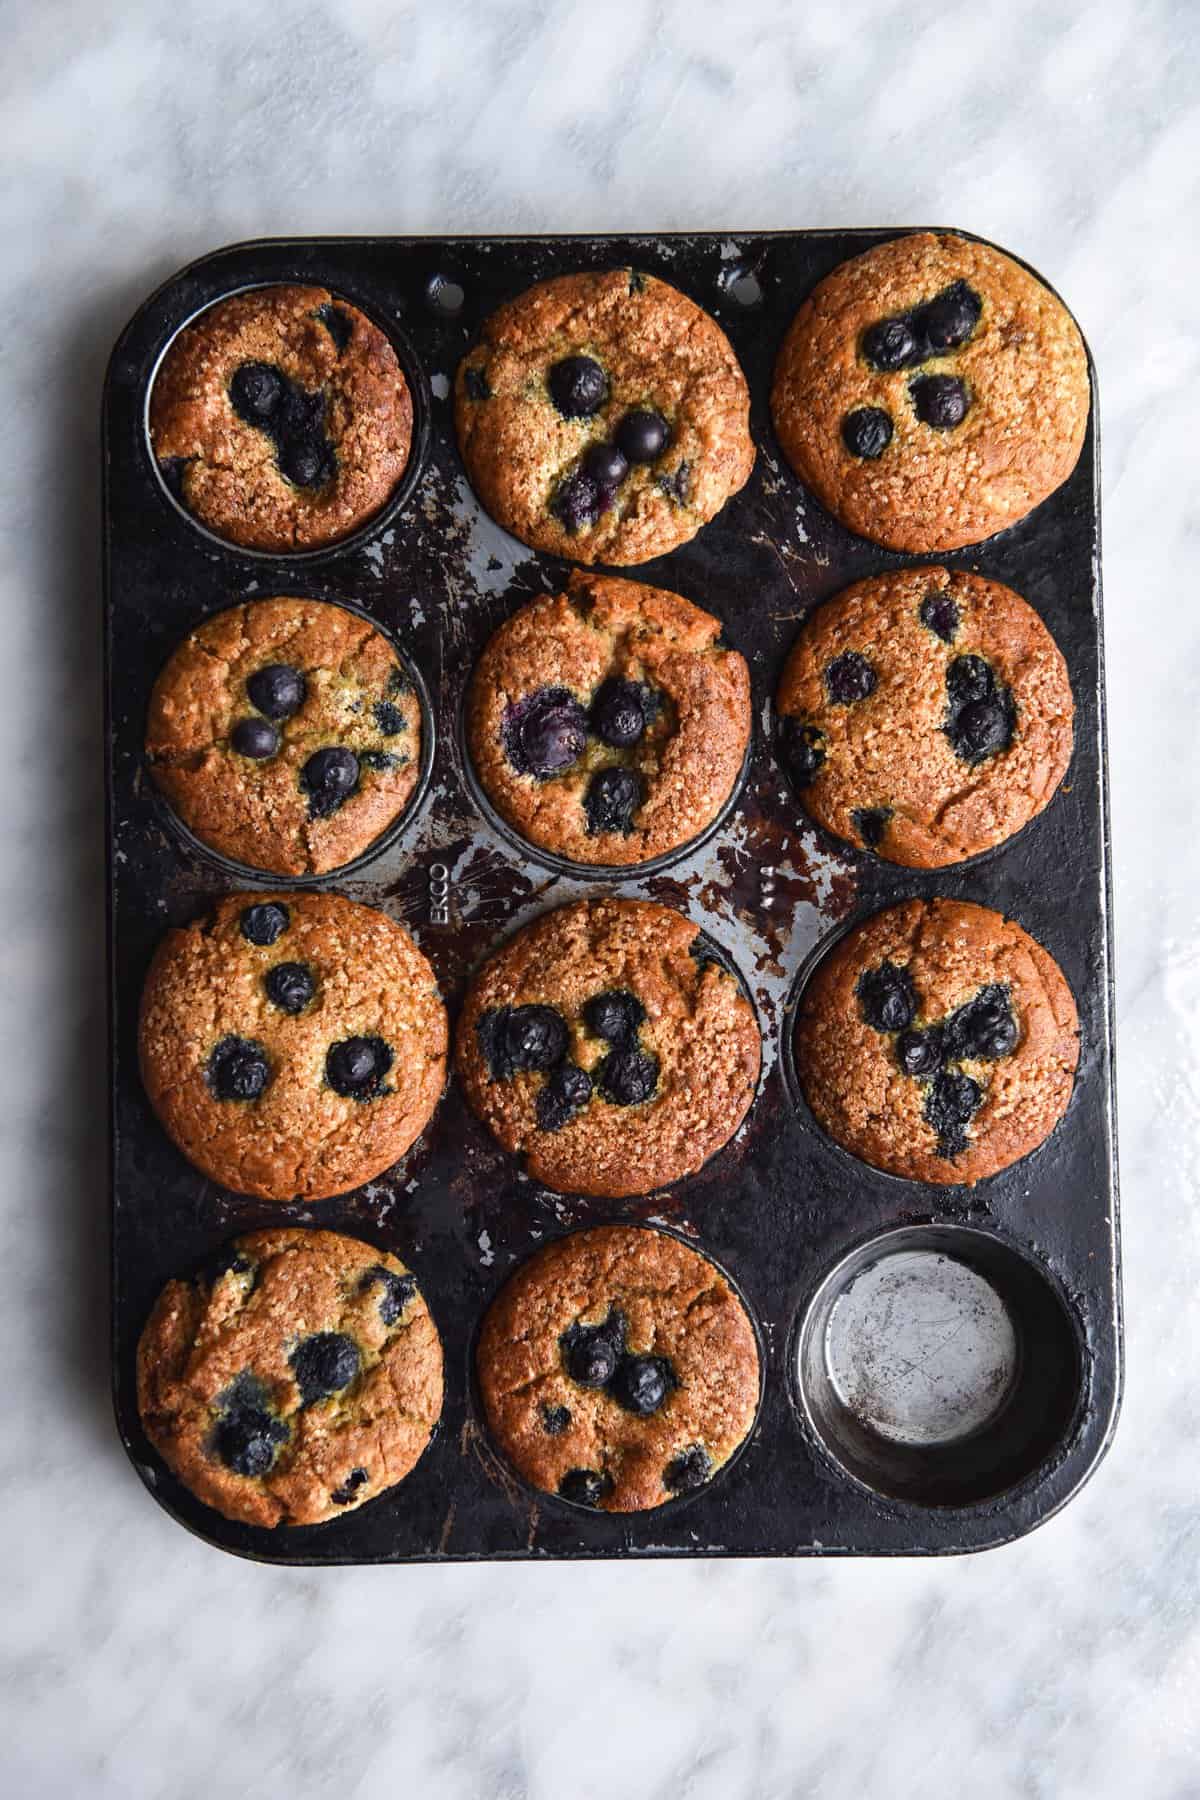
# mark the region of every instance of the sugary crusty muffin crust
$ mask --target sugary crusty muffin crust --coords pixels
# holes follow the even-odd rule
[[[778,693],[779,753],[809,813],[831,832],[907,867],[934,868],[961,861],[1004,841],[1049,803],[1068,769],[1073,743],[1073,703],[1065,661],[1039,617],[1016,593],[999,583],[939,567],[920,567],[860,581],[821,606],[806,620],[785,666]]]
[[[726,1279],[707,1259],[664,1232],[605,1226],[557,1241],[534,1256],[510,1279],[485,1317],[476,1364],[488,1425],[498,1445],[521,1474],[538,1488],[605,1511],[625,1512],[654,1507],[703,1485],[727,1462],[752,1429],[759,1396],[759,1356],[752,1322]]]
[[[613,864],[641,863],[676,849],[703,831],[719,813],[738,779],[752,727],[749,673],[743,656],[721,644],[721,622],[674,593],[627,580],[574,573],[566,592],[532,601],[507,620],[490,639],[473,675],[468,703],[468,737],[475,770],[492,804],[528,841],[576,862]]]
[[[212,305],[176,338],[163,360],[150,397],[150,428],[153,450],[166,479],[188,510],[210,529],[238,545],[268,551],[306,550],[337,541],[371,517],[391,495],[408,462],[413,430],[413,401],[394,349],[384,334],[352,304],[318,286],[273,286],[246,291]]]
[[[406,669],[387,639],[363,618],[337,605],[290,597],[273,597],[226,609],[202,623],[176,648],[155,683],[148,712],[146,748],[151,775],[184,823],[211,848],[237,861],[283,876],[322,875],[358,857],[401,816],[419,780],[422,734],[421,706]]]
[[[533,920],[490,958],[471,983],[457,1028],[456,1064],[470,1105],[507,1150],[521,1152],[533,1178],[558,1190],[613,1198],[643,1193],[693,1173],[736,1132],[755,1095],[761,1056],[757,1021],[736,977],[714,959],[717,947],[685,916],[649,902],[605,898],[574,903]]]
[[[404,927],[378,911],[328,893],[234,894],[218,902],[210,916],[167,934],[153,958],[143,991],[139,1035],[142,1080],[159,1119],[180,1150],[210,1178],[236,1191],[269,1200],[318,1199],[349,1190],[389,1168],[409,1149],[431,1117],[444,1085],[448,1024],[431,967]]]
[[[325,1231],[267,1230],[238,1238],[208,1270],[191,1279],[171,1280],[160,1294],[139,1342],[138,1403],[145,1433],[173,1472],[198,1498],[230,1519],[261,1526],[317,1524],[355,1509],[406,1478],[428,1443],[442,1407],[442,1353],[439,1337],[415,1280],[399,1259],[356,1239]]]
[[[900,1176],[941,1185],[978,1182],[1034,1150],[1052,1131],[1069,1105],[1079,1053],[1078,1018],[1073,997],[1055,960],[1016,923],[973,903],[935,899],[889,907],[848,932],[819,964],[800,1001],[795,1040],[797,1071],[813,1115],[836,1141],[872,1165]]]
[[[772,393],[772,413],[780,442],[795,471],[841,521],[858,533],[890,548],[918,552],[947,550],[980,541],[1022,518],[1065,481],[1079,459],[1091,396],[1086,356],[1078,328],[1059,300],[1028,271],[992,247],[953,235],[924,233],[894,239],[846,262],[820,283],[798,312],[780,350]]]
[[[666,282],[626,269],[557,277],[534,286],[494,313],[456,373],[455,414],[460,446],[472,486],[493,518],[530,546],[585,563],[636,564],[667,552],[691,538],[746,482],[754,463],[747,384],[727,337],[708,314]],[[623,444],[630,456],[593,477],[589,451]]]

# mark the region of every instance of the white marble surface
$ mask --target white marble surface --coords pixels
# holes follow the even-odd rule
[[[2,8],[1,613],[5,637],[0,1054],[4,1246],[0,1754],[14,1797],[422,1795],[428,1800],[649,1800],[902,1799],[906,1796],[1200,1796],[1200,1510],[1197,1506],[1200,1178],[1200,968],[1196,721],[1200,679],[1200,519],[1196,505],[1200,168],[1198,12],[1191,0],[1015,0],[989,7],[835,0],[790,8],[777,0],[395,5],[387,0],[196,0],[169,8],[148,0],[11,0]],[[206,248],[259,233],[927,223],[964,224],[1024,253],[1063,289],[1091,337],[1102,386],[1129,1374],[1123,1422],[1107,1464],[1063,1515],[1014,1548],[959,1562],[508,1567],[288,1573],[236,1563],[192,1540],[146,1500],[111,1428],[106,1377],[101,806],[99,773],[97,411],[105,353],[124,318],[159,279]]]

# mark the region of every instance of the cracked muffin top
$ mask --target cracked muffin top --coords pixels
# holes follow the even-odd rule
[[[775,430],[794,470],[849,529],[890,548],[915,552],[947,550],[980,541],[1021,519],[1065,481],[1077,463],[1086,429],[1091,394],[1086,354],[1078,328],[1062,304],[1035,276],[1000,251],[955,235],[923,233],[891,240],[843,264],[817,286],[792,323],[778,357],[771,399]]]
[[[160,1294],[138,1344],[138,1405],[145,1433],[177,1478],[205,1503],[231,1519],[266,1527],[317,1524],[355,1509],[404,1479],[423,1453],[443,1406],[441,1342],[415,1279],[398,1258],[353,1238],[326,1231],[286,1229],[260,1231],[235,1240],[192,1279],[171,1280]]]
[[[753,1427],[759,1395],[759,1356],[753,1324],[729,1282],[707,1259],[668,1233],[634,1227],[606,1227],[572,1234],[537,1253],[512,1276],[485,1317],[477,1353],[480,1387],[491,1435],[516,1469],[532,1485],[575,1503],[612,1513],[652,1508],[703,1486],[726,1464]]]
[[[566,591],[525,605],[494,632],[474,672],[468,700],[467,733],[474,767],[491,802],[514,829],[535,845],[579,863],[623,865],[645,862],[685,845],[711,825],[737,783],[751,731],[750,681],[744,658],[721,642],[721,622],[674,593],[621,579],[574,573]]]
[[[323,874],[353,860],[402,815],[419,780],[423,721],[416,691],[392,644],[366,620],[338,605],[277,596],[226,609],[201,624],[175,649],[154,685],[148,713],[146,752],[152,777],[184,824],[211,849],[255,868],[286,876]]]
[[[819,607],[804,624],[787,663],[778,689],[779,754],[809,813],[826,829],[895,863],[926,869],[956,863],[1001,843],[1048,805],[1066,773],[1072,750],[1074,709],[1065,661],[1039,617],[1015,592],[999,583],[938,567],[921,567],[861,581]]]
[[[584,563],[636,564],[666,553],[694,536],[746,482],[754,463],[747,384],[728,339],[713,319],[677,289],[648,275],[627,269],[552,278],[529,289],[492,315],[456,373],[455,412],[460,447],[472,486],[492,517],[528,545]]]
[[[187,511],[216,534],[243,547],[281,553],[319,548],[345,537],[377,512],[391,494],[408,464],[413,428],[413,400],[394,349],[382,331],[347,301],[318,286],[269,286],[246,291],[212,305],[176,337],[163,360],[151,391],[149,423],[153,451],[165,481]]]
[[[210,916],[167,934],[151,962],[142,997],[139,1044],[143,1082],[159,1120],[183,1154],[210,1178],[237,1192],[279,1201],[320,1199],[354,1188],[395,1164],[424,1130],[443,1089],[448,1038],[447,1019],[432,969],[404,927],[375,910],[329,893],[236,894],[219,901]]]

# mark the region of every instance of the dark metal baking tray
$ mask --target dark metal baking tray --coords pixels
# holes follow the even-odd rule
[[[117,1424],[133,1462],[160,1503],[207,1541],[245,1556],[296,1564],[551,1557],[950,1553],[1003,1543],[1041,1523],[1077,1491],[1107,1447],[1120,1399],[1121,1345],[1113,1096],[1111,931],[1100,605],[1097,410],[1072,479],[1024,522],[981,545],[943,558],[901,557],[854,537],[832,520],[786,468],[769,425],[772,360],[796,307],[829,270],[895,230],[614,237],[270,240],[224,249],[186,268],[144,303],[116,345],[103,398],[112,1054],[113,1369]],[[227,1194],[191,1168],[152,1117],[136,1068],[136,1007],[149,956],[164,931],[245,882],[170,827],[142,767],[143,722],[152,681],[171,648],[197,622],[236,600],[287,592],[354,603],[394,634],[422,671],[437,714],[438,749],[428,794],[386,849],[331,885],[407,921],[434,963],[453,1017],[467,972],[505,935],[538,911],[599,887],[523,849],[479,808],[457,728],[465,680],[487,636],[517,603],[561,585],[567,566],[524,549],[481,513],[456,454],[449,391],[462,350],[496,304],[551,273],[629,264],[668,279],[713,313],[728,332],[750,383],[758,461],[748,485],[692,543],[628,574],[678,591],[716,613],[751,665],[756,733],[739,804],[703,845],[650,876],[608,876],[607,886],[680,906],[730,952],[750,983],[764,1030],[764,1079],[739,1136],[696,1176],[646,1200],[618,1206],[551,1194],[532,1183],[468,1113],[453,1079],[429,1130],[399,1166],[357,1192],[310,1207],[272,1206]],[[340,1228],[397,1251],[416,1271],[445,1342],[447,1377],[444,1418],[424,1458],[401,1487],[327,1526],[270,1532],[229,1522],[192,1499],[151,1452],[138,1423],[134,1377],[136,1339],[158,1289],[231,1235],[272,1223]],[[1010,582],[1041,613],[1069,662],[1077,713],[1075,761],[1051,807],[1006,846],[968,865],[927,874],[894,868],[832,841],[806,820],[772,756],[770,703],[784,657],[808,609],[855,578],[935,559]],[[780,1045],[800,970],[844,921],[894,900],[933,893],[965,897],[1010,913],[1053,952],[1078,1001],[1083,1049],[1073,1101],[1058,1131],[1032,1156],[973,1189],[935,1190],[874,1172],[828,1142],[785,1080]],[[746,1451],[705,1490],[648,1514],[596,1515],[526,1490],[491,1452],[472,1393],[471,1348],[482,1312],[509,1271],[550,1236],[609,1219],[664,1223],[727,1267],[748,1300],[764,1347],[764,1403]],[[145,402],[158,359],[176,331],[208,303],[241,287],[276,281],[319,282],[363,306],[396,337],[415,391],[420,461],[402,499],[351,540],[317,554],[268,557],[221,543],[188,520],[159,481],[146,445]],[[1072,1369],[1046,1372],[1046,1388],[1073,1382],[1059,1435],[1036,1468],[1010,1467],[1004,1492],[964,1503],[948,1488],[897,1498],[817,1433],[822,1407],[800,1390],[795,1371],[806,1308],[836,1263],[877,1234],[932,1225],[932,1245],[970,1258],[974,1243],[1026,1270],[1065,1320]]]

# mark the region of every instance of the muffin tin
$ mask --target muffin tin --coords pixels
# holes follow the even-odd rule
[[[179,273],[142,306],[116,345],[104,394],[104,463],[112,1066],[113,1368],[117,1426],[146,1486],[183,1525],[233,1553],[286,1564],[681,1555],[937,1554],[983,1548],[1021,1536],[1071,1498],[1104,1453],[1120,1404],[1121,1346],[1113,1101],[1111,957],[1095,404],[1081,460],[1066,486],[1020,524],[972,549],[926,559],[883,551],[839,526],[789,472],[771,432],[767,399],[775,353],[794,312],[819,279],[895,230],[687,236],[264,241],[219,251]],[[694,1177],[644,1200],[615,1204],[554,1195],[530,1182],[471,1115],[453,1078],[428,1131],[399,1166],[358,1191],[311,1206],[274,1206],[222,1192],[184,1161],[154,1120],[137,1074],[137,1015],[142,979],[160,936],[230,890],[290,885],[237,872],[167,820],[141,759],[150,686],[172,648],[195,624],[229,603],[291,593],[357,606],[394,638],[423,676],[437,725],[434,766],[400,825],[348,869],[317,880],[406,921],[433,962],[453,1017],[467,975],[501,939],[538,912],[603,887],[679,906],[726,950],[749,984],[764,1032],[764,1072],[755,1104],[737,1137]],[[630,264],[673,282],[716,316],[749,378],[758,463],[745,489],[688,546],[623,574],[678,591],[719,616],[751,667],[756,728],[736,802],[702,840],[640,872],[574,868],[523,845],[482,806],[458,729],[466,681],[488,635],[517,603],[560,586],[568,566],[521,546],[486,518],[468,486],[455,446],[450,393],[456,364],[482,321],[503,300],[550,274]],[[417,1274],[446,1348],[444,1417],[425,1456],[402,1486],[327,1526],[271,1531],[230,1523],[189,1496],[149,1449],[138,1420],[133,1362],[140,1331],[159,1288],[232,1236],[270,1224],[320,1224],[394,1249]],[[829,839],[805,818],[772,751],[773,691],[800,622],[813,604],[866,575],[927,560],[1007,581],[1041,613],[1068,661],[1076,707],[1076,754],[1061,792],[1016,838],[970,863],[928,873],[897,868]],[[510,1270],[552,1235],[608,1220],[657,1224],[677,1232],[731,1273],[753,1316],[764,1352],[763,1402],[751,1440],[709,1486],[644,1515],[597,1514],[524,1488],[489,1446],[470,1363],[481,1315]],[[847,922],[911,895],[966,897],[1015,916],[1058,960],[1079,1004],[1082,1051],[1073,1102],[1058,1129],[1032,1156],[972,1189],[935,1190],[869,1169],[822,1135],[794,1087],[787,1044],[796,995],[815,959]],[[330,548],[285,557],[236,549],[192,522],[162,484],[149,451],[145,409],[154,372],[171,337],[210,302],[248,286],[291,281],[321,284],[361,306],[394,337],[414,395],[414,453],[400,491],[369,526]]]

